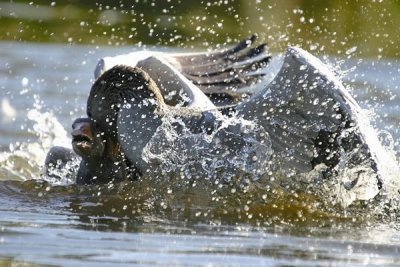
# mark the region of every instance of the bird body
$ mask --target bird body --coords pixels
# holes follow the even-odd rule
[[[207,53],[167,54],[159,52],[139,52],[101,59],[95,70],[96,81],[92,87],[87,104],[87,112],[92,133],[102,139],[109,151],[119,151],[118,160],[124,168],[132,168],[141,175],[151,172],[161,166],[162,172],[174,170],[180,172],[184,169],[206,175],[215,172],[219,175],[221,169],[229,175],[221,175],[229,182],[231,176],[243,171],[257,179],[274,176],[273,172],[283,174],[288,177],[299,177],[320,169],[318,177],[331,181],[334,176],[336,186],[351,193],[349,204],[356,199],[371,199],[383,190],[397,196],[398,181],[394,177],[400,172],[395,158],[383,148],[367,117],[333,72],[318,59],[300,48],[292,47],[287,50],[280,70],[270,83],[255,90],[268,71],[268,64],[271,58],[266,51],[266,45],[252,47],[255,37],[250,37],[232,48],[221,51]]]

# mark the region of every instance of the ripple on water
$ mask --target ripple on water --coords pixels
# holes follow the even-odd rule
[[[85,266],[152,265],[232,265],[330,265],[335,264],[343,266],[366,265],[400,265],[399,228],[397,214],[377,200],[357,202],[345,209],[331,203],[314,192],[290,187],[271,181],[263,187],[253,183],[215,184],[212,179],[196,179],[188,170],[181,176],[174,176],[164,179],[154,176],[135,182],[91,187],[70,185],[71,178],[58,181],[47,180],[41,175],[44,158],[50,146],[57,144],[69,146],[70,141],[56,116],[40,107],[35,107],[28,113],[33,125],[30,132],[30,138],[35,137],[31,142],[21,143],[0,154],[0,259],[0,264],[35,263],[53,265]],[[265,146],[251,152],[241,151],[248,156],[246,160],[227,163],[233,166],[243,166],[244,173],[251,175],[256,168],[251,160],[256,153],[268,153],[268,145],[265,141]],[[197,168],[204,168],[206,177],[220,166],[221,162],[209,160]],[[77,76],[55,68],[48,80]],[[152,160],[164,157],[156,147],[150,147]],[[163,144],[171,147],[184,142],[172,136],[169,143]],[[58,54],[69,56],[57,61],[66,62],[71,56],[67,53],[61,53],[65,48],[59,47]],[[4,102],[2,110],[12,115],[12,110]],[[17,83],[28,84],[34,80],[29,76],[28,81],[17,79]],[[263,138],[256,140],[246,139],[247,144],[254,144]],[[81,97],[86,97],[86,91],[76,93]],[[179,161],[183,156],[178,154],[173,157]],[[208,144],[198,139],[199,144]],[[197,160],[193,154],[193,165]],[[80,72],[87,69],[75,68]],[[71,63],[69,72],[74,68]],[[303,177],[292,177],[299,180]],[[389,115],[395,117],[395,112]],[[200,138],[195,136],[185,138]]]

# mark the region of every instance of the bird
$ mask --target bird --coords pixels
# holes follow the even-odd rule
[[[383,187],[387,188],[387,180],[396,175],[398,168],[394,157],[383,148],[372,126],[360,107],[333,72],[317,58],[299,47],[289,47],[286,52],[281,69],[273,80],[258,91],[230,106],[232,116],[248,121],[256,122],[268,134],[268,142],[272,152],[263,155],[269,162],[267,167],[277,170],[287,176],[294,176],[308,173],[322,165],[326,168],[322,172],[323,177],[339,176],[341,188],[353,192],[357,199],[370,199],[376,196]],[[188,105],[168,105],[163,96],[166,92],[161,89],[146,69],[142,68],[138,66],[116,65],[102,74],[92,87],[87,105],[88,117],[100,125],[99,129],[111,142],[120,146],[123,153],[141,174],[153,169],[150,161],[144,159],[144,155],[156,132],[166,123],[164,119],[168,114],[181,118],[191,130],[193,125],[198,126],[196,130],[205,132],[220,128],[223,121],[219,107],[202,101],[196,101],[196,92],[188,93],[189,98]],[[243,150],[243,144],[239,145],[240,141],[223,143],[231,155],[237,156],[236,150]],[[162,146],[164,141],[161,139],[157,145]],[[225,137],[229,132],[229,127],[225,131]],[[208,125],[207,129],[200,125]],[[190,142],[186,148],[190,150]],[[171,64],[168,68],[174,68]]]
[[[283,59],[281,68],[272,81],[267,84],[261,83],[266,74],[271,57],[266,51],[266,44],[252,47],[256,37],[252,36],[230,49],[209,53],[170,54],[161,52],[139,52],[101,59],[95,69],[96,80],[91,89],[87,102],[88,126],[95,136],[99,136],[105,146],[119,155],[118,163],[140,175],[151,172],[156,166],[151,159],[152,153],[168,153],[156,159],[167,162],[169,156],[178,155],[169,164],[180,164],[185,156],[197,161],[210,155],[216,156],[215,161],[231,164],[228,169],[237,165],[238,169],[260,167],[261,175],[274,171],[289,177],[305,176],[314,171],[322,181],[336,177],[335,183],[344,190],[352,193],[350,203],[356,199],[364,200],[375,198],[382,190],[396,196],[398,185],[395,181],[399,170],[395,157],[381,145],[376,132],[371,125],[370,119],[346,89],[333,71],[314,56],[299,47],[289,47]],[[168,129],[176,135],[172,143]],[[196,170],[205,169],[203,163]],[[218,165],[215,170],[225,167]]]
[[[117,65],[122,65],[140,68],[149,74],[162,92],[165,102],[172,106],[178,106],[176,94],[186,94],[186,101],[192,102],[179,104],[192,107],[198,105],[207,109],[210,102],[218,106],[225,106],[238,102],[254,93],[254,88],[268,72],[263,71],[270,62],[272,58],[266,43],[255,45],[258,36],[254,34],[230,48],[209,52],[179,53],[141,50],[121,55],[104,57],[97,63],[94,74],[96,80],[106,71]]]
[[[164,101],[171,106],[183,106],[193,108],[197,113],[202,110],[211,110],[218,106],[222,106],[221,111],[229,109],[231,105],[253,92],[249,88],[259,82],[265,73],[260,72],[268,63],[272,57],[267,52],[267,44],[262,44],[256,47],[252,46],[257,37],[253,35],[230,48],[220,51],[197,53],[162,53],[158,51],[139,51],[126,55],[102,58],[96,66],[95,75],[96,82],[104,72],[116,65],[126,65],[140,68],[151,74],[157,84],[162,90]],[[136,179],[138,171],[122,154],[120,146],[117,139],[104,134],[108,127],[102,123],[98,123],[89,116],[89,118],[77,118],[72,125],[72,150],[61,147],[53,147],[49,152],[45,161],[45,172],[47,176],[56,176],[58,172],[52,170],[61,168],[69,162],[76,161],[77,156],[82,158],[76,176],[76,184],[85,184],[106,183],[110,181],[120,181],[124,179]],[[98,101],[95,96],[89,96],[88,102],[94,97]],[[58,162],[63,163],[56,165],[51,163]],[[107,109],[115,107],[111,104]],[[112,125],[112,120],[106,122]],[[197,128],[193,123],[192,127]]]

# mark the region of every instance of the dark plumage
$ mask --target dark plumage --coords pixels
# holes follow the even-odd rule
[[[153,80],[142,69],[125,66],[117,66],[104,73],[93,85],[88,98],[87,105],[87,115],[92,122],[92,127],[98,133],[104,134],[105,138],[117,143],[117,136],[116,121],[119,111],[123,105],[134,99],[138,103],[144,100],[153,99],[157,102],[163,103],[163,98]]]
[[[330,70],[317,59],[303,50],[296,48],[290,48],[285,57],[282,68],[273,81],[262,90],[231,108],[236,116],[252,121],[256,121],[268,134],[273,152],[270,162],[274,168],[290,176],[307,173],[322,163],[326,167],[325,176],[340,172],[344,163],[353,180],[346,186],[346,190],[356,190],[363,179],[373,180],[376,188],[370,192],[378,192],[382,186],[386,170],[380,158],[383,154],[379,144],[370,141],[375,133],[370,131],[370,127],[361,116],[361,109]],[[211,128],[200,125],[218,125],[216,120],[220,111],[216,107],[212,112],[213,116],[207,116],[208,111],[200,108],[200,117],[192,107],[172,107],[164,103],[161,92],[155,83],[139,69],[120,66],[115,66],[103,74],[93,87],[90,95],[94,97],[88,101],[88,115],[98,123],[103,123],[105,136],[111,138],[120,144],[122,152],[130,162],[142,173],[152,169],[151,163],[142,159],[144,149],[162,122],[164,112],[171,112],[188,123],[187,125],[194,133]],[[360,198],[368,198],[373,194],[360,192]],[[232,144],[230,149],[238,149],[237,144]],[[358,165],[365,168],[363,172],[358,171]],[[200,121],[207,118],[206,124]],[[192,94],[189,86],[188,95]],[[103,101],[92,101],[96,98]],[[230,146],[228,142],[224,144]]]
[[[262,68],[271,60],[265,51],[266,46],[251,47],[255,38],[251,38],[228,50],[211,53],[165,56],[159,54],[133,61],[129,66],[116,64],[113,60],[130,63],[134,54],[101,61],[96,70],[100,75],[92,87],[87,103],[87,118],[73,124],[74,149],[82,158],[78,183],[104,182],[131,179],[152,169],[152,162],[143,159],[144,150],[160,126],[164,125],[163,117],[167,114],[176,117],[194,134],[203,133],[210,136],[222,123],[226,116],[233,116],[256,123],[266,134],[263,141],[267,140],[272,152],[264,155],[270,169],[290,176],[306,174],[323,164],[325,178],[336,174],[338,178],[352,180],[344,185],[344,189],[356,191],[358,199],[369,199],[377,194],[392,171],[386,166],[396,166],[395,161],[382,147],[368,120],[362,116],[362,110],[331,71],[316,58],[299,48],[289,48],[287,52],[281,69],[272,82],[257,91],[251,90],[251,86],[263,76]],[[245,143],[237,125],[233,127],[225,126],[226,135],[221,134],[223,150],[230,152],[220,157],[238,156]],[[212,95],[218,94],[224,101],[213,103],[205,94]],[[248,91],[248,98],[231,99]],[[184,146],[190,150],[193,146],[188,138]],[[236,142],[230,142],[229,133],[234,133]],[[364,191],[362,183],[370,183],[371,187]],[[182,125],[174,125],[177,135]],[[217,107],[219,102],[230,105]],[[80,148],[77,143],[86,139]]]
[[[167,86],[167,92],[176,91],[180,89],[171,84],[163,67],[161,72],[159,69],[160,65],[168,66],[168,72],[180,73],[179,84],[183,81],[192,83],[205,94],[212,99],[213,103],[218,106],[226,104],[228,99],[230,103],[235,103],[240,102],[243,98],[254,94],[254,90],[253,86],[262,80],[267,73],[263,69],[269,65],[271,57],[267,50],[268,46],[264,44],[256,46],[255,43],[257,36],[253,35],[230,48],[209,52],[181,53],[167,53],[156,51],[139,51],[113,57],[106,57],[101,59],[97,65],[95,71],[95,78],[97,78],[103,73],[114,66],[119,65],[123,65],[140,68],[146,72],[151,76],[162,91],[164,91],[163,87]]]
[[[94,126],[92,121],[88,118],[76,119],[72,126],[72,146],[75,153],[81,157],[81,161],[76,180],[76,184],[83,184],[106,183],[110,181],[122,181],[126,179],[136,179],[136,174],[133,167],[129,165],[121,151],[120,146],[112,141],[111,139],[106,137]]]

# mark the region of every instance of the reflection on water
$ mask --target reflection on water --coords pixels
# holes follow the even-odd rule
[[[377,209],[377,202],[361,202],[346,209],[335,206],[309,193],[272,185],[267,189],[227,186],[217,189],[208,181],[191,186],[182,186],[177,176],[173,183],[149,178],[142,181],[105,186],[54,186],[39,179],[45,154],[49,147],[55,144],[70,146],[69,130],[73,118],[84,116],[86,101],[92,79],[92,70],[99,57],[131,51],[126,46],[117,49],[98,47],[1,43],[0,77],[4,82],[0,85],[8,105],[2,106],[2,119],[7,114],[8,120],[1,122],[0,191],[0,264],[27,262],[54,265],[88,265],[105,266],[122,264],[139,265],[255,265],[332,265],[393,265],[400,264],[398,222],[395,213],[385,213],[385,207]],[[358,66],[343,77],[352,87],[352,92],[363,105],[377,116],[376,123],[396,140],[400,136],[393,124],[399,121],[398,105],[399,61],[346,60],[344,64],[330,57],[329,61],[345,70]],[[392,142],[387,143],[398,151],[398,141]]]

